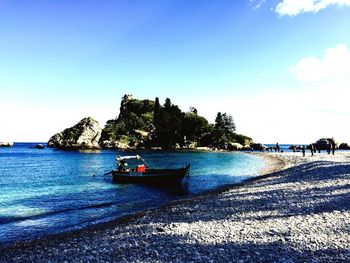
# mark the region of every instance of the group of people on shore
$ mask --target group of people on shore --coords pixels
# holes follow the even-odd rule
[[[278,151],[278,153],[283,152],[283,151],[278,143],[276,143],[276,145],[272,147],[268,147],[264,149],[262,146],[260,150],[261,151],[267,150],[265,151],[269,152],[273,152],[277,153]]]
[[[328,140],[327,144],[322,146],[317,144],[310,144],[308,147],[304,146],[306,145],[300,146],[303,157],[305,157],[307,147],[309,150],[310,150],[311,154],[313,157],[316,152],[321,153],[322,148],[323,149],[326,149],[328,154],[335,154],[336,147],[336,143],[334,139],[333,138]],[[295,146],[292,147],[293,152],[295,152],[297,151],[297,147]],[[276,147],[278,144],[277,142]]]
[[[306,150],[309,149],[311,153],[311,157],[312,156],[318,152],[320,154],[322,150],[326,150],[328,154],[335,154],[335,151],[337,147],[337,145],[334,139],[332,138],[329,138],[325,139],[321,139],[314,143],[307,145],[297,145],[299,146],[293,145],[288,148],[288,149],[293,151],[294,152],[301,152],[304,158],[306,154]],[[251,148],[252,151],[257,150],[261,152],[268,152],[283,153],[284,151],[280,146],[278,142],[275,145],[268,147],[262,144],[256,144],[254,149],[254,147]]]

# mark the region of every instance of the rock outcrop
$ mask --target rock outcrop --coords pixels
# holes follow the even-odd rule
[[[113,141],[105,140],[100,143],[100,144],[102,148],[107,149],[112,149],[125,150],[130,149],[130,147],[127,143],[119,141]]]
[[[335,142],[333,138],[322,138],[317,141],[318,142],[313,143],[314,147],[317,149],[324,150],[328,150],[331,146],[332,140],[334,144],[335,143],[336,148],[338,148],[338,143]]]
[[[339,145],[339,149],[344,150],[350,150],[350,146],[349,143],[342,143]]]
[[[0,147],[11,147],[15,144],[14,143],[10,142],[0,142]]]
[[[66,129],[62,132],[56,134],[50,138],[47,146],[60,149],[100,149],[99,142],[101,135],[102,130],[99,125],[97,121],[90,117],[81,120],[79,123],[72,127]]]
[[[264,145],[261,143],[253,143],[251,146],[254,151],[265,151],[268,147]]]
[[[238,151],[242,150],[243,147],[244,146],[239,143],[229,143],[228,146],[228,150],[233,151]]]
[[[44,149],[45,148],[43,144],[36,144],[38,145],[34,146],[34,148],[39,149]]]

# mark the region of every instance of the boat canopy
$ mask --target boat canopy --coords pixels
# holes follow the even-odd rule
[[[141,156],[137,155],[133,156],[119,156],[119,155],[115,158],[119,161],[124,160],[128,160],[133,159],[142,160]]]

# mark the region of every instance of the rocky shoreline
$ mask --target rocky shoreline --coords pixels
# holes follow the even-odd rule
[[[0,248],[0,262],[156,262],[348,262],[350,258],[350,186],[350,155],[341,153],[335,156],[324,154],[303,158],[298,154],[266,154],[258,154],[268,159],[270,163],[269,167],[259,179],[251,180],[241,185],[216,191],[189,199],[176,202],[158,209],[146,211],[105,224],[81,230],[25,242],[19,242]]]
[[[12,142],[0,142],[0,147],[13,147],[14,143]]]

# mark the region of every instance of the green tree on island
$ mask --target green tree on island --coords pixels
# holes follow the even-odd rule
[[[183,127],[182,132],[186,139],[186,140],[198,142],[206,134],[211,132],[212,128],[212,127],[204,117],[197,115],[197,110],[194,108],[189,110],[191,111],[186,113],[185,112],[183,119]]]
[[[155,101],[147,100],[139,100],[134,98],[130,95],[124,95],[121,102],[119,115],[116,119],[108,121],[102,132],[101,143],[106,141],[111,143],[120,142],[132,147],[150,147],[159,146],[165,149],[173,149],[177,146],[183,147],[192,143],[199,146],[204,146],[227,149],[230,144],[235,143],[239,143],[243,145],[248,145],[253,141],[249,137],[235,133],[236,126],[231,115],[219,112],[215,119],[215,124],[210,124],[207,119],[199,115],[197,109],[191,106],[189,112],[182,112],[180,108],[172,103],[168,97],[162,107],[159,102],[159,98],[155,98]]]
[[[154,124],[155,124],[155,139],[156,144],[157,144],[163,148],[174,148],[177,143],[183,146],[182,126],[183,128],[183,117],[184,113],[180,110],[178,106],[172,104],[170,99],[168,97],[164,104],[164,106],[159,108],[157,119]]]
[[[234,142],[234,133],[236,129],[236,126],[233,120],[232,116],[225,113],[218,112],[216,117],[215,119],[215,123],[214,127],[212,131],[212,140],[213,146],[221,148],[231,142]]]

